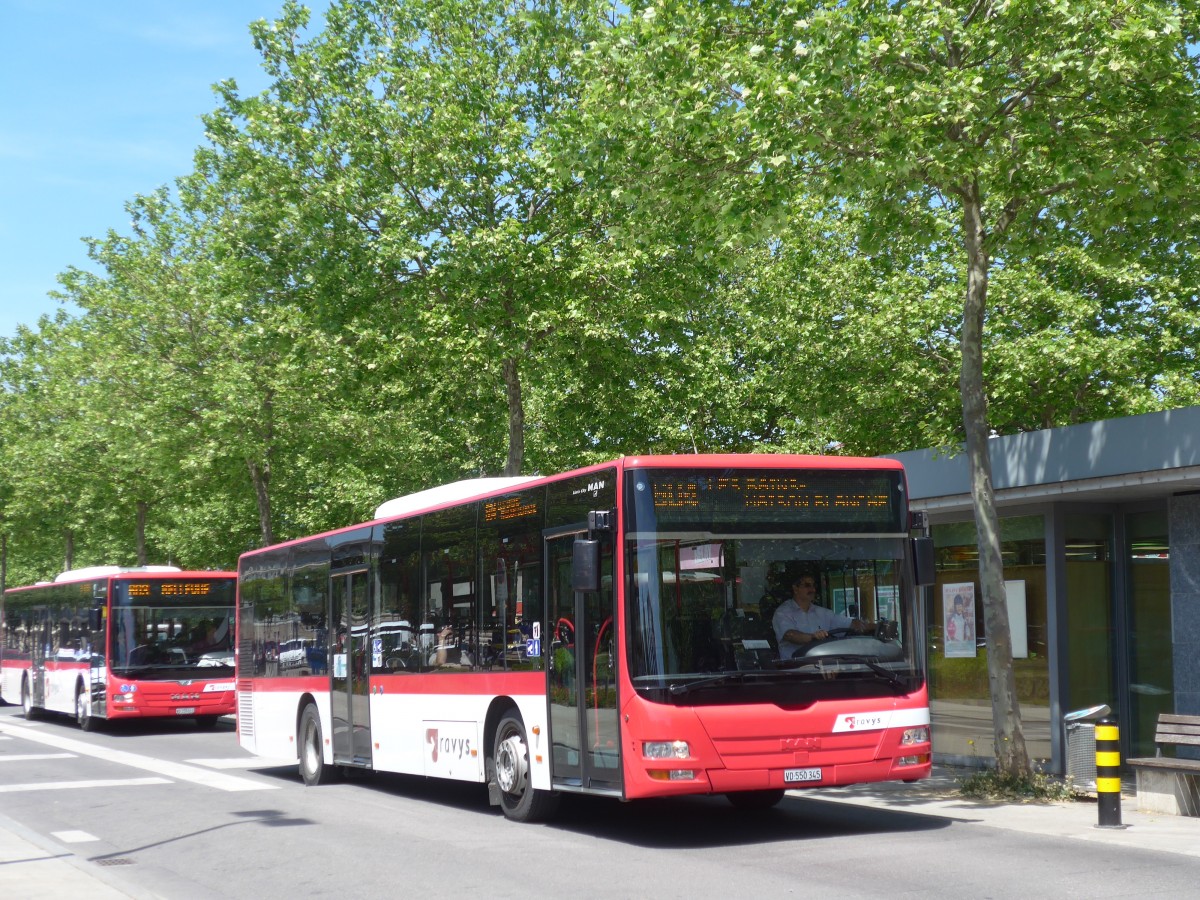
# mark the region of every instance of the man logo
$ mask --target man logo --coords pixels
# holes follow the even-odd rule
[[[435,764],[438,759],[438,748],[439,744],[438,735],[438,731],[435,727],[426,730],[426,743],[430,745],[432,749],[431,759]]]
[[[781,740],[781,749],[784,751],[813,751],[821,749],[821,743],[820,738],[806,737],[804,738],[786,738]]]

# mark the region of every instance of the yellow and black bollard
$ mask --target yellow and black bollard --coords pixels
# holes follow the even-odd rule
[[[1116,721],[1105,718],[1095,724],[1096,764],[1096,787],[1098,799],[1098,828],[1122,828],[1121,813],[1121,796],[1119,730]]]

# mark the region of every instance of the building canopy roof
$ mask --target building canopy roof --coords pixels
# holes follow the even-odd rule
[[[1126,502],[1200,490],[1200,407],[1185,408],[993,438],[989,445],[998,505],[1065,499],[1105,502]],[[966,457],[961,448],[917,450],[887,455],[902,462],[906,468],[911,499],[918,508],[947,511],[970,507],[970,487]]]

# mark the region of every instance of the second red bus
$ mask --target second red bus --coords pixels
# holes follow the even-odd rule
[[[185,571],[172,567],[123,568],[112,566],[65,572],[50,582],[5,591],[0,608],[0,699],[22,704],[27,719],[48,711],[72,716],[85,731],[104,721],[161,717],[191,718],[206,726],[234,712],[234,608],[237,574],[230,572]]]

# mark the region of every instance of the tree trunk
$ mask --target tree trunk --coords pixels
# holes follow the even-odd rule
[[[261,546],[268,546],[274,543],[271,521],[271,513],[269,491],[270,469],[269,463],[261,465],[252,460],[247,460],[247,465],[255,493],[260,524],[260,530]]]
[[[64,559],[64,571],[69,571],[73,568],[74,560],[74,537],[73,530],[69,529],[64,529],[64,542],[65,546]]]
[[[145,530],[147,514],[147,502],[139,500],[137,503],[136,542],[137,566],[147,566],[147,560],[145,534]]]
[[[524,411],[519,371],[516,359],[511,357],[504,360],[503,369],[507,395],[509,434],[508,454],[503,476],[520,476],[523,463],[524,437]]]
[[[981,205],[975,184],[964,192],[963,223],[968,262],[968,276],[961,341],[962,360],[960,387],[972,497],[978,535],[979,570],[985,627],[997,770],[1017,777],[1028,777],[1031,767],[1025,742],[1013,667],[1011,636],[1004,583],[998,513],[996,509],[990,459],[986,396],[983,381],[983,333],[987,296],[989,261],[985,247]]]

